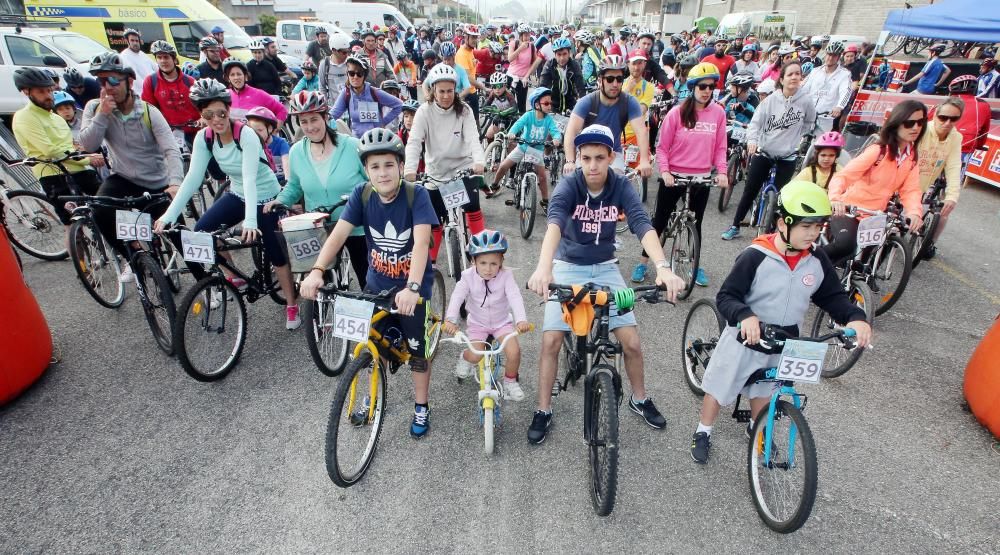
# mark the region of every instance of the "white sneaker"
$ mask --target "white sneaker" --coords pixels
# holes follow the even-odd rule
[[[504,394],[504,400],[519,401],[524,399],[525,395],[518,381],[508,382],[505,380],[503,384]]]
[[[469,362],[460,356],[456,364],[454,375],[459,379],[468,379],[473,377],[475,373],[476,365]]]
[[[211,295],[210,308],[214,310],[219,308],[221,305],[223,297],[223,291],[219,290],[214,290]]]
[[[120,275],[120,281],[123,283],[130,283],[135,281],[135,277],[133,272],[129,264],[125,263],[122,268]]]

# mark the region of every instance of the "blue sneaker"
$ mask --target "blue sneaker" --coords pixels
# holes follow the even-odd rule
[[[420,439],[428,433],[430,427],[429,420],[429,407],[425,407],[415,406],[414,415],[410,429],[410,436],[416,439]]]
[[[633,272],[631,277],[631,281],[635,283],[641,283],[644,281],[647,269],[646,264],[638,263]]]
[[[722,239],[727,241],[732,240],[736,238],[741,237],[741,233],[739,228],[735,226],[731,226],[731,227],[722,233],[721,236]]]
[[[695,280],[695,284],[702,287],[707,287],[709,284],[709,280],[706,274],[702,268],[698,268]]]

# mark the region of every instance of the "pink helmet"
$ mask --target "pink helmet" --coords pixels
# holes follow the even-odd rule
[[[845,145],[845,138],[838,132],[834,131],[830,131],[825,133],[818,138],[813,145],[815,149],[824,148],[831,148],[842,149]]]
[[[271,124],[272,126],[277,127],[278,123],[277,118],[272,111],[267,108],[262,106],[258,106],[249,110],[246,114],[246,119],[254,118],[263,120]]]

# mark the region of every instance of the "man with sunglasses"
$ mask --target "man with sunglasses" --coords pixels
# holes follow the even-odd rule
[[[214,37],[205,37],[199,43],[199,47],[206,60],[197,66],[200,78],[209,78],[214,79],[220,82],[224,82],[223,67],[223,59],[221,53],[221,45]]]
[[[317,71],[319,78],[321,92],[328,98],[338,98],[340,94],[347,84],[347,59],[350,54],[350,39],[344,33],[336,33],[331,37],[330,42],[331,53],[320,62]]]
[[[124,38],[127,43],[127,47],[120,52],[120,58],[125,66],[131,68],[135,74],[133,93],[137,96],[141,95],[142,91],[142,85],[146,77],[153,74],[157,71],[157,65],[141,50],[142,44],[141,34],[137,30],[129,28],[124,31]]]

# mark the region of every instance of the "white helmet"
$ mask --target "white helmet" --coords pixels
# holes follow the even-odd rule
[[[251,40],[248,44],[248,49],[252,51],[257,50],[265,50],[262,40]]]
[[[774,79],[768,79],[763,81],[759,84],[757,88],[757,92],[761,94],[770,94],[774,93],[776,88]]]
[[[438,81],[451,81],[457,85],[458,81],[458,76],[455,70],[450,66],[443,63],[439,63],[432,68],[428,73],[426,80],[428,86],[433,87]]]
[[[332,35],[329,40],[329,45],[332,50],[349,50],[351,41],[350,37],[343,33],[338,32]]]
[[[526,24],[520,24],[517,28],[517,32],[518,34],[529,33],[531,32],[531,27]]]

